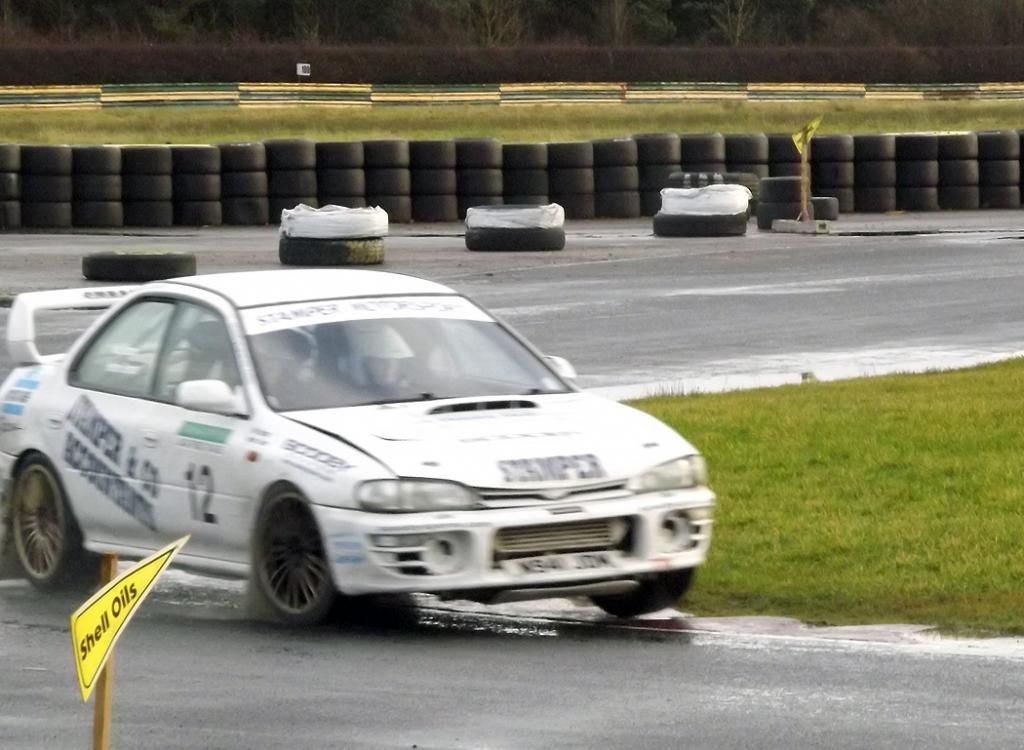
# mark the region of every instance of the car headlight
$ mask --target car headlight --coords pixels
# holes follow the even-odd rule
[[[642,474],[635,476],[628,481],[627,488],[635,493],[642,493],[707,485],[708,480],[706,462],[701,455],[695,454],[658,465]]]
[[[474,492],[462,485],[450,482],[425,480],[397,479],[366,481],[356,489],[356,498],[364,510],[379,512],[415,512],[466,509],[476,507],[479,499]]]

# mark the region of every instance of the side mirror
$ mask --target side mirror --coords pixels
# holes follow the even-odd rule
[[[236,395],[228,384],[219,380],[208,379],[183,382],[177,386],[176,403],[186,409],[229,415],[246,415],[247,411],[242,396]]]
[[[561,357],[546,355],[545,358],[554,371],[563,379],[571,381],[575,381],[577,377],[577,372],[571,363],[566,359]]]

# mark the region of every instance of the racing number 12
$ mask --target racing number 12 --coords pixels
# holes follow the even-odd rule
[[[186,474],[191,513],[191,517],[195,520],[204,523],[217,524],[217,516],[210,511],[214,490],[214,483],[212,469],[207,465],[201,465],[189,464]]]

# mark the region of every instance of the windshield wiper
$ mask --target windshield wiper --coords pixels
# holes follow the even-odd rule
[[[438,397],[433,393],[427,392],[423,392],[419,394],[411,397],[391,399],[383,399],[353,404],[353,406],[376,405],[381,405],[405,403],[434,400]]]

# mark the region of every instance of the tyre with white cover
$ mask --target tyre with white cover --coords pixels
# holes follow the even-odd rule
[[[661,209],[653,218],[653,232],[659,236],[735,236],[746,234],[751,191],[742,185],[713,184],[702,187],[690,188],[666,188],[661,191],[662,203]]]
[[[279,235],[279,260],[284,265],[325,266],[378,264],[384,261],[383,237],[388,234],[388,214],[380,207],[360,208],[348,208],[332,205],[317,209],[305,204],[281,212]]]
[[[541,205],[511,205],[470,207],[466,215],[466,248],[472,251],[551,251],[564,249],[565,240],[564,223],[565,212],[558,203]]]

